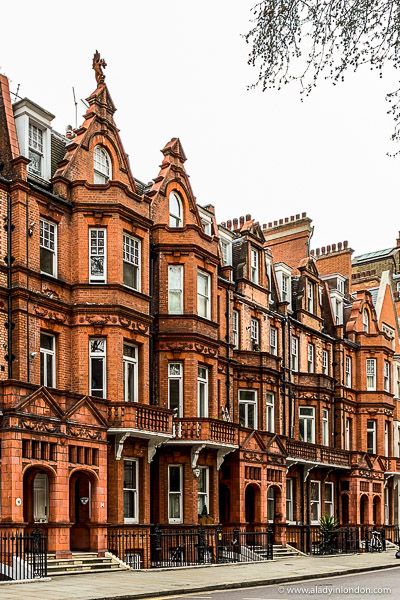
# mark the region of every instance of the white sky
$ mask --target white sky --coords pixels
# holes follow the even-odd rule
[[[116,119],[135,176],[147,182],[157,175],[162,156],[159,151],[172,136],[180,138],[188,158],[186,165],[198,203],[214,203],[219,221],[249,213],[262,223],[303,212],[312,217],[315,228],[312,248],[348,239],[356,253],[393,246],[400,227],[398,179],[400,160],[386,157],[392,125],[384,95],[396,85],[394,74],[389,71],[385,82],[367,69],[356,75],[348,74],[346,82],[337,88],[325,82],[302,104],[296,88],[289,86],[282,92],[247,91],[246,86],[254,81],[256,73],[247,63],[248,48],[240,35],[249,29],[250,9],[256,0],[121,0],[88,2],[73,0],[63,4],[64,12],[58,10],[59,2],[20,0],[18,4],[4,3],[1,10],[3,27],[0,39],[0,71],[10,76],[12,91],[20,84],[20,95],[29,97],[55,114],[54,127],[63,133],[68,122],[74,124],[73,85],[78,98],[85,98],[96,88],[91,63],[94,50],[98,49],[107,61],[106,80],[117,108]],[[79,101],[78,125],[85,107]]]

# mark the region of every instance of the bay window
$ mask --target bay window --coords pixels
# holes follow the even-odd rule
[[[168,310],[169,314],[183,314],[183,265],[168,265]]]
[[[239,390],[239,422],[241,426],[249,428],[254,429],[256,428],[257,418],[257,392],[254,390]]]
[[[140,240],[128,234],[123,234],[123,277],[125,285],[135,290],[140,291],[141,283],[140,271],[141,253],[141,244]]]
[[[124,400],[127,402],[138,402],[138,347],[128,343],[124,343],[123,348],[123,364],[124,386]]]
[[[315,443],[315,411],[314,407],[305,407],[301,406],[299,409],[299,430],[300,440],[306,442]]]
[[[239,347],[239,311],[235,310],[233,310],[232,323],[233,343],[234,349],[238,349]]]
[[[57,226],[56,224],[44,219],[40,219],[40,272],[55,277],[57,276]]]
[[[211,314],[211,279],[209,274],[203,271],[199,270],[197,276],[197,312],[199,316],[210,320]]]
[[[107,261],[106,238],[106,228],[89,228],[89,283],[106,283],[107,271]]]
[[[308,372],[313,374],[315,365],[314,363],[314,359],[315,349],[313,344],[309,342],[307,349],[307,360]]]
[[[352,386],[352,361],[351,357],[347,355],[345,361],[345,386],[351,388]]]
[[[367,420],[367,452],[371,454],[376,454],[376,421],[374,420]]]
[[[275,406],[274,399],[275,401],[274,395],[271,391],[266,394],[266,431],[274,433],[275,429],[275,415],[274,404]]]
[[[385,391],[390,392],[390,364],[389,362],[385,360],[384,363],[384,370],[383,374],[384,388]]]
[[[329,375],[329,353],[327,350],[323,350],[322,353],[323,364],[322,367],[322,371],[324,375]]]
[[[278,331],[276,327],[271,326],[270,329],[270,353],[274,355],[277,355],[278,351]]]
[[[368,359],[367,358],[366,363],[367,389],[368,391],[372,391],[376,390],[376,359]]]
[[[183,415],[183,364],[179,362],[172,362],[168,364],[168,405],[170,409],[174,411],[174,416],[181,418]]]
[[[299,369],[299,338],[295,336],[291,336],[291,370],[297,372]]]
[[[322,409],[322,444],[328,447],[329,443],[329,410],[327,409]]]
[[[251,349],[256,351],[259,350],[259,323],[258,319],[254,318],[251,318],[250,332],[251,340]]]
[[[345,420],[345,450],[351,450],[352,448],[352,420],[350,417],[346,417]]]
[[[89,341],[89,380],[90,384],[89,393],[90,395],[102,398],[106,397],[106,338],[91,338]]]
[[[208,368],[204,367],[198,367],[198,416],[201,418],[208,418],[209,391],[208,378],[209,375]]]

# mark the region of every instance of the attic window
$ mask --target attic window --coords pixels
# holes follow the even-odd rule
[[[367,310],[365,308],[363,311],[363,331],[367,333],[369,333],[369,314]]]
[[[30,122],[29,125],[29,157],[30,161],[29,168],[29,172],[33,174],[38,176],[42,176],[43,150],[43,130],[34,124]]]
[[[111,178],[111,161],[110,157],[108,153],[102,146],[99,145],[94,148],[94,184],[106,184]]]
[[[182,204],[181,200],[176,192],[171,192],[169,199],[169,226],[174,228],[183,227],[182,208]]]

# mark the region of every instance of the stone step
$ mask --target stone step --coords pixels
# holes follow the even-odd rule
[[[59,570],[61,571],[55,571],[48,574],[49,576],[53,577],[69,575],[75,575],[93,573],[114,573],[123,571],[124,569],[120,567],[109,569],[100,568],[96,568],[88,570],[89,569],[79,569],[71,571]]]
[[[48,575],[53,576],[70,575],[86,573],[113,572],[124,570],[127,568],[122,564],[113,556],[109,554],[105,556],[99,557],[96,552],[81,553],[73,553],[71,558],[55,558],[54,554],[48,555]]]

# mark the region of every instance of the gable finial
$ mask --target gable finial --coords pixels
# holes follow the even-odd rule
[[[100,54],[97,49],[93,57],[92,68],[94,68],[96,81],[98,85],[104,83],[105,79],[105,75],[103,71],[103,69],[105,69],[107,65],[104,58],[101,58]]]

